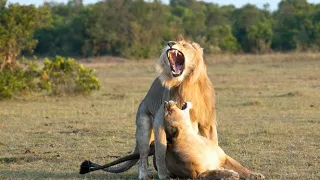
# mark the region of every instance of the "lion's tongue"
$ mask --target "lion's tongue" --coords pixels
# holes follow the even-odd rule
[[[183,65],[177,64],[175,64],[175,71],[176,73],[180,73],[182,71],[183,67]]]
[[[176,50],[172,51],[169,54],[169,60],[172,67],[173,73],[178,75],[179,74],[182,72],[183,68],[183,62],[182,64],[180,59],[179,59],[180,57],[178,55],[179,52]]]

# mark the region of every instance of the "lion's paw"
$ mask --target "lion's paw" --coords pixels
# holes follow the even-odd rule
[[[266,178],[260,173],[256,173],[254,172],[249,175],[249,180],[263,180]]]
[[[139,180],[146,180],[153,179],[153,177],[150,171],[149,170],[148,168],[146,172],[142,171],[139,172]]]
[[[168,172],[164,173],[159,173],[159,170],[158,172],[158,176],[160,180],[169,180],[170,178],[170,174]]]
[[[147,171],[147,175],[150,179],[154,179],[155,178],[154,175],[153,170],[150,168],[148,168]]]

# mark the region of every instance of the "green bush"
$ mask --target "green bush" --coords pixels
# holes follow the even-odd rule
[[[44,82],[42,85],[47,89],[54,95],[69,94],[75,93],[78,94],[89,94],[91,91],[100,89],[101,86],[99,80],[93,75],[94,71],[93,69],[86,69],[83,65],[79,63],[74,59],[57,56],[53,60],[45,59],[44,64],[42,71],[42,78]]]
[[[22,63],[17,63],[13,66],[5,66],[0,72],[0,99],[10,98],[14,96],[15,95],[23,95],[28,94],[31,92],[41,91],[41,89],[39,85],[40,82],[38,76],[39,78],[40,73],[38,69],[38,65],[36,63],[32,62],[27,63],[25,62],[20,62]]]
[[[40,68],[39,63],[32,62],[25,62],[23,61],[19,63],[17,62],[13,67],[9,66],[4,67],[0,73],[0,100],[10,98],[17,96],[26,95],[34,93],[43,93],[55,95],[72,94],[88,94],[95,90],[99,90],[101,86],[99,80],[93,75],[94,71],[93,69],[87,69],[79,63],[74,59],[57,56],[51,60],[45,58],[42,68]]]
[[[26,87],[26,80],[24,76],[24,72],[17,68],[11,70],[11,69],[4,68],[0,73],[0,99],[4,99],[13,97],[15,93],[16,94],[22,92]]]

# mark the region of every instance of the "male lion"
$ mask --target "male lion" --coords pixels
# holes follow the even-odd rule
[[[195,107],[190,112],[192,124],[195,130],[205,137],[209,138],[216,144],[218,144],[218,140],[216,126],[215,103],[215,95],[213,87],[208,77],[203,57],[203,49],[196,43],[191,43],[181,39],[175,41],[169,41],[167,45],[163,50],[158,62],[158,70],[161,74],[154,81],[146,96],[139,106],[136,117],[136,145],[134,153],[139,152],[140,156],[139,173],[139,179],[148,179],[148,155],[150,142],[153,141],[152,129],[154,133],[155,154],[156,164],[158,168],[158,175],[160,179],[167,179],[169,175],[166,165],[165,158],[167,146],[166,136],[163,125],[164,112],[163,105],[165,101],[173,100],[182,105],[183,102],[188,101],[194,102]],[[131,160],[118,167],[112,167],[104,169],[105,171],[118,173],[123,172],[131,168],[138,160]]]
[[[230,157],[226,155],[224,151],[213,141],[206,138],[198,134],[194,129],[190,119],[190,111],[192,108],[192,102],[184,103],[180,110],[177,106],[177,102],[171,101],[165,102],[164,109],[164,129],[166,133],[166,137],[168,141],[168,145],[166,155],[166,164],[170,173],[170,177],[200,179],[232,179],[236,180],[240,178],[253,180],[264,179],[263,175],[249,170]],[[84,174],[93,171],[106,168],[128,160],[139,159],[139,153],[134,153],[102,166],[93,163],[89,161],[86,161],[81,164],[80,174]],[[151,144],[151,150],[149,151],[149,155],[154,155],[154,148]]]

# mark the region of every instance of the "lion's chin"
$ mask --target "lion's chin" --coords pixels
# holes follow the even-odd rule
[[[170,68],[172,76],[175,77],[181,76],[185,68],[185,58],[182,52],[176,49],[175,49],[172,48],[167,50],[167,58],[170,65]]]

